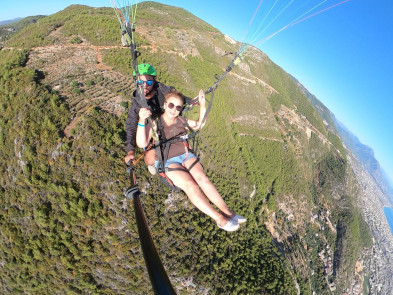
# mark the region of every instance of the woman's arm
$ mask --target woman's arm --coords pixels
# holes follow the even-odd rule
[[[136,144],[141,148],[145,148],[149,143],[152,136],[151,124],[146,124],[146,119],[151,116],[151,111],[147,108],[141,108],[139,112],[139,119],[137,127],[136,138]]]
[[[201,89],[199,92],[199,106],[200,108],[199,113],[199,117],[198,121],[190,120],[187,121],[187,122],[192,129],[202,129],[202,128],[204,125],[203,119],[204,119],[206,112],[206,103],[204,91]]]

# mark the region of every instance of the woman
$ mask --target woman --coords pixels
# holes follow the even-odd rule
[[[247,219],[230,211],[230,210],[217,190],[204,173],[202,165],[198,162],[189,170],[188,170],[197,160],[196,156],[191,152],[186,149],[183,142],[175,142],[170,145],[168,159],[165,164],[165,168],[183,168],[184,170],[170,171],[166,170],[166,174],[174,184],[185,192],[192,203],[200,210],[215,220],[219,228],[229,231],[234,231],[238,229],[240,223],[245,223]],[[182,94],[174,90],[165,95],[164,112],[160,117],[164,132],[167,140],[187,133],[186,128],[178,117],[182,109],[184,102],[184,98]],[[137,145],[141,148],[146,148],[152,137],[152,129],[150,125],[146,125],[146,119],[151,116],[151,111],[146,108],[142,108],[139,112],[139,119],[136,138]],[[191,120],[187,120],[189,127],[193,129],[200,129],[203,123],[203,119],[206,112],[206,104],[204,92],[200,89],[199,96],[199,103],[200,109],[198,121]],[[221,211],[217,212],[210,203],[209,200]],[[159,163],[158,159],[156,159],[156,168]]]

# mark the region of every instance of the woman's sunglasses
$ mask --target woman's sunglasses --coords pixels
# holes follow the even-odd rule
[[[171,109],[173,109],[175,106],[176,110],[176,111],[180,112],[182,110],[183,106],[180,105],[176,106],[172,103],[167,103],[168,107]]]
[[[146,82],[147,86],[152,86],[154,82],[154,80],[148,80],[146,81],[142,80],[138,80],[137,84],[139,85],[137,86],[143,86]]]

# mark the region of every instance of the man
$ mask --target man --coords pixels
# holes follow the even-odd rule
[[[148,107],[151,109],[152,117],[160,116],[163,112],[163,107],[165,99],[164,95],[174,88],[165,85],[157,81],[156,78],[157,74],[153,66],[147,63],[138,65],[139,76],[138,85],[142,90],[147,102]],[[139,111],[142,107],[142,98],[140,94],[140,90],[137,89],[134,93],[134,97],[133,97],[126,121],[126,150],[127,154],[124,161],[127,163],[131,160],[135,160],[136,133],[139,116]],[[153,174],[157,173],[154,167],[155,155],[155,151],[152,149],[146,153],[144,158],[145,162],[148,166],[149,172]],[[190,98],[185,97],[186,103],[192,102]]]

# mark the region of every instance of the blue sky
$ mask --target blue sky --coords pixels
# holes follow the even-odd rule
[[[369,146],[374,150],[376,158],[392,180],[393,178],[393,114],[393,0],[352,0],[341,5],[310,18],[281,32],[259,46],[271,59],[289,73],[296,77],[304,86],[327,106],[352,132],[358,136],[361,142]],[[242,41],[246,31],[260,0],[250,0],[241,2],[233,0],[200,1],[170,0],[161,0],[157,2],[184,8],[238,41]],[[20,0],[16,2],[3,0],[0,7],[0,20],[42,14],[46,15],[54,13],[72,4],[81,4],[98,7],[111,5],[110,0],[38,1]],[[270,6],[276,0],[264,0],[260,7],[259,13]],[[340,0],[326,0],[323,8],[340,2]],[[253,24],[260,23],[263,17],[256,14]],[[303,0],[293,1],[293,7],[300,6]],[[320,3],[324,0],[311,0],[312,3]],[[121,4],[124,0],[118,0]]]

